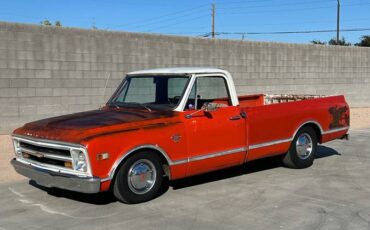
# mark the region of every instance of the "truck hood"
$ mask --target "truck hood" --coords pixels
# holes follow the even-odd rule
[[[139,129],[148,126],[152,126],[156,124],[161,124],[172,123],[176,117],[176,112],[170,111],[150,111],[135,109],[128,109],[124,108],[120,109],[106,108],[99,110],[95,110],[50,118],[32,122],[26,124],[22,127],[15,130],[12,134],[57,141],[76,143],[80,143],[89,138],[113,132],[117,132],[134,129]]]

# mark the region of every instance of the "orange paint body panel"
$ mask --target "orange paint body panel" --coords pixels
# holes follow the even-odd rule
[[[300,128],[306,125],[314,127],[317,133],[320,143],[322,143],[343,137],[349,129],[349,108],[343,96],[333,96],[312,98],[268,97],[264,95],[247,95],[238,97],[239,105],[233,106],[223,106],[212,112],[190,110],[180,111],[165,111],[147,110],[143,108],[121,108],[107,107],[97,110],[47,119],[30,123],[14,131],[14,135],[57,142],[78,144],[86,148],[89,158],[92,177],[102,179],[100,190],[105,191],[109,189],[117,169],[130,155],[140,151],[150,150],[160,155],[164,164],[168,165],[168,176],[173,180],[198,174],[242,164],[248,161],[286,153],[289,149],[295,135]],[[105,159],[98,159],[97,155],[107,153],[109,157]]]
[[[249,106],[233,106],[222,108],[209,114],[201,112],[190,119],[185,118],[192,111],[178,112],[173,112],[168,116],[156,117],[152,115],[153,119],[131,122],[127,125],[120,124],[119,128],[114,124],[110,127],[90,129],[77,135],[75,131],[69,132],[54,129],[55,137],[53,131],[48,128],[44,130],[38,125],[38,130],[32,131],[32,124],[16,130],[13,134],[24,135],[28,132],[36,131],[41,134],[47,133],[51,140],[76,142],[86,146],[89,153],[91,168],[94,176],[101,178],[107,178],[112,172],[113,165],[123,156],[138,146],[147,145],[160,146],[174,164],[170,166],[171,179],[177,179],[241,164],[248,161],[280,154],[287,152],[290,146],[290,142],[301,125],[313,121],[321,126],[323,132],[330,130],[329,126],[332,121],[332,117],[328,111],[330,106],[334,104],[338,107],[344,106],[348,108],[342,96],[338,96],[276,104],[263,105],[263,96],[250,96],[240,97],[240,104]],[[346,134],[347,130],[326,134],[322,133],[320,142],[324,143],[341,137]],[[104,152],[110,152],[109,160],[97,160],[96,155]],[[240,149],[229,154],[212,157],[207,156],[234,149]],[[233,121],[229,117],[238,116],[241,112],[245,112],[247,116]],[[101,191],[109,189],[109,181],[101,184]],[[107,113],[120,113],[120,110],[104,108]],[[178,143],[172,140],[174,135],[180,135],[181,139]],[[274,144],[263,146],[278,140],[286,141],[282,143]],[[130,111],[130,113],[149,113],[141,111]],[[243,102],[244,98],[253,102]],[[175,163],[180,160],[180,164]]]

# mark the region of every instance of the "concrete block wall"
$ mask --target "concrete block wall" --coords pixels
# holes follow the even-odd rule
[[[238,93],[243,94],[256,93],[345,94],[351,107],[370,106],[370,48],[305,45],[208,39],[132,33],[61,28],[9,23],[0,23],[0,133],[9,133],[16,127],[33,120],[69,113],[98,108],[107,100],[127,72],[141,69],[180,66],[210,66],[229,70],[234,77]],[[108,87],[104,89],[108,77]]]

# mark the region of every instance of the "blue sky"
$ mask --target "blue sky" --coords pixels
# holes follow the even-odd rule
[[[39,24],[42,20],[47,19],[53,22],[57,20],[61,21],[64,26],[70,27],[91,28],[94,24],[98,29],[170,34],[198,36],[211,32],[211,5],[213,1],[216,6],[216,32],[261,32],[318,30],[336,29],[336,10],[337,0],[232,0],[228,1],[224,0],[137,0],[133,1],[115,0],[21,0],[0,0],[0,21]],[[370,29],[370,0],[341,0],[341,29],[365,28]],[[329,33],[297,34],[262,35],[245,35],[246,40],[287,42],[296,43],[307,43],[315,38],[326,41],[336,36],[335,32]],[[370,30],[359,32],[342,32],[341,35],[354,44],[363,35],[370,34]],[[219,38],[242,39],[241,35],[230,34],[218,35]]]

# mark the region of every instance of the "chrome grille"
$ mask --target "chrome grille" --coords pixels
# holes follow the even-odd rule
[[[20,141],[20,147],[25,150],[28,150],[32,151],[48,153],[48,154],[64,156],[69,157],[71,156],[69,150],[59,149],[52,148],[48,147],[43,147],[32,144],[27,143],[22,141]]]
[[[56,141],[14,135],[12,136],[16,159],[19,162],[50,171],[75,175],[83,177],[92,176],[88,154],[85,146],[79,144]],[[84,158],[85,166],[81,168],[80,155],[83,155],[82,160]]]
[[[26,142],[21,140],[20,142],[19,140],[19,150],[21,153],[23,158],[26,159],[44,164],[46,164],[71,169],[72,167],[72,157],[69,149],[58,149],[49,147],[41,146],[31,143]]]

